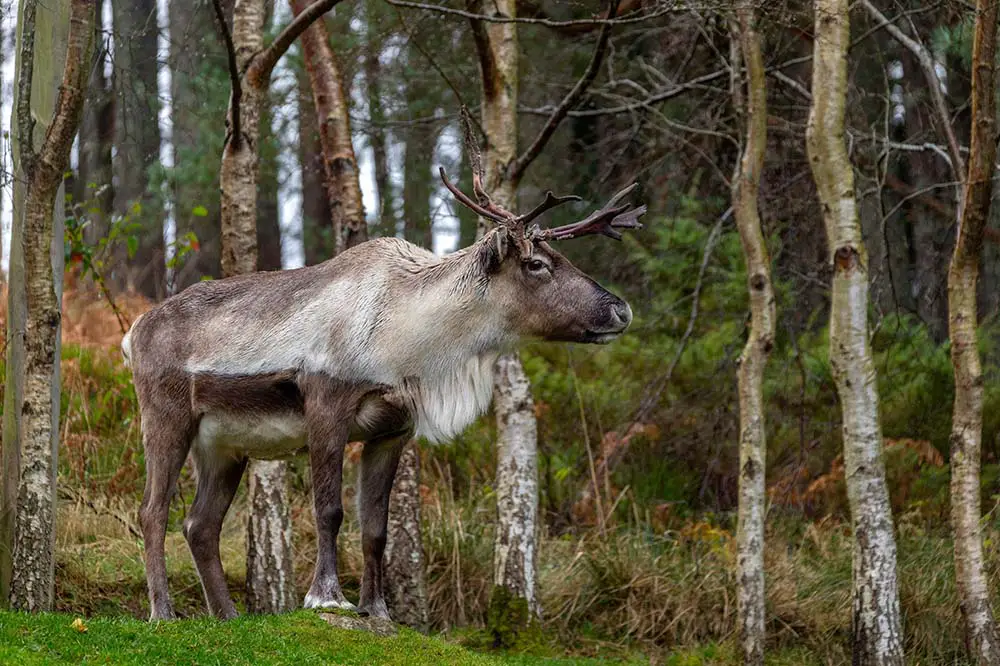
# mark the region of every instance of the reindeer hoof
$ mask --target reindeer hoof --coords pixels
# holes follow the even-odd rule
[[[391,620],[387,607],[383,599],[380,598],[372,602],[362,604],[358,611],[359,615],[386,620]]]
[[[343,598],[337,598],[321,599],[310,594],[306,596],[304,603],[304,608],[308,609],[357,611],[357,607],[352,603]]]

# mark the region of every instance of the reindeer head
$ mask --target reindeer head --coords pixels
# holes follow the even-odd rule
[[[646,206],[632,208],[630,203],[618,205],[636,186],[631,186],[619,192],[602,208],[579,222],[551,229],[542,229],[532,222],[547,210],[580,198],[573,196],[556,196],[548,192],[543,202],[524,215],[515,215],[492,201],[483,188],[478,165],[473,166],[473,186],[476,202],[450,182],[442,167],[439,172],[445,185],[460,203],[497,225],[475,247],[481,269],[489,285],[490,301],[506,315],[508,325],[517,336],[549,340],[606,344],[625,331],[632,320],[632,311],[628,304],[599,285],[551,247],[549,242],[597,234],[621,240],[619,229],[637,229],[643,227],[637,219],[646,212]]]

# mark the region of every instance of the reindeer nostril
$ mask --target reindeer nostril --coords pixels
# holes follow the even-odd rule
[[[625,301],[618,301],[613,307],[614,314],[624,326],[628,326],[632,319],[632,312],[630,306]]]

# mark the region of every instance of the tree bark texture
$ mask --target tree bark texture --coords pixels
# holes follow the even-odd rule
[[[12,496],[8,483],[17,482],[16,507],[4,506],[8,529],[13,508],[13,540],[9,564],[10,572],[2,575],[4,601],[16,610],[43,611],[52,609],[54,585],[54,541],[59,405],[59,343],[62,272],[62,206],[56,222],[56,202],[69,162],[70,150],[81,119],[87,79],[96,3],[92,0],[75,0],[68,5],[39,5],[33,0],[25,0],[19,8],[15,114],[17,122],[14,156],[19,191],[15,201],[14,234],[16,245],[11,248],[11,272],[9,344],[6,386],[14,391],[5,395],[3,458],[18,473],[4,474],[4,503]],[[35,119],[45,119],[44,133],[35,127]],[[36,140],[43,135],[43,139],[36,152]]]
[[[973,49],[972,76],[972,125],[968,169],[957,239],[948,277],[949,331],[955,387],[951,436],[951,519],[954,536],[956,579],[970,657],[979,665],[1000,665],[1000,644],[991,605],[983,555],[981,527],[980,484],[983,408],[983,377],[977,342],[977,291],[984,233],[989,217],[993,189],[992,178],[997,151],[996,96],[996,52],[998,13],[998,0],[977,0]]]
[[[763,374],[775,336],[775,304],[770,272],[770,262],[758,212],[758,197],[767,139],[767,111],[765,70],[753,6],[742,2],[737,9],[739,49],[734,49],[734,55],[741,52],[746,71],[746,95],[745,114],[747,126],[743,152],[733,183],[733,210],[745,258],[751,315],[749,336],[740,358],[737,374],[740,415],[740,440],[739,499],[737,536],[738,620],[744,664],[764,666],[765,598],[764,552],[766,440]],[[739,108],[741,81],[734,81],[734,96]]]
[[[497,363],[494,393],[494,407],[498,428],[496,489],[498,516],[494,549],[494,588],[491,598],[488,624],[496,642],[503,643],[507,639],[499,633],[516,632],[526,629],[540,612],[536,589],[538,487],[537,472],[537,425],[529,382],[517,354],[501,356]],[[514,211],[517,183],[510,178],[510,166],[517,160],[518,48],[516,23],[474,22],[472,26],[482,78],[482,126],[488,138],[488,149],[485,155],[485,189],[498,204]],[[516,17],[516,3],[512,0],[497,0],[478,4],[477,9],[482,14]],[[479,236],[485,232],[487,222],[480,220]]]
[[[334,237],[334,253],[338,254],[343,250],[367,240],[367,226],[359,180],[359,171],[352,143],[349,115],[349,104],[339,63],[330,43],[330,39],[324,22],[320,19],[302,33],[301,39],[305,63],[312,89],[322,151],[327,194]],[[292,8],[297,17],[310,4],[305,0],[292,0]]]
[[[292,559],[292,530],[288,506],[287,465],[282,461],[253,461],[250,467],[248,493],[250,505],[247,526],[247,607],[250,612],[271,614],[285,612],[294,608],[297,604]]]
[[[855,197],[853,169],[847,154],[844,133],[848,47],[850,34],[848,0],[816,0],[812,93],[813,97],[806,134],[808,158],[822,205],[830,257],[833,267],[830,322],[830,362],[841,405],[846,479],[853,529],[853,610],[852,633],[853,663],[859,666],[900,665],[904,662],[892,514],[885,482],[882,433],[878,413],[877,385],[868,334],[868,261],[861,234]]]
[[[163,239],[163,218],[158,199],[149,187],[150,167],[158,161],[161,138],[158,120],[157,57],[157,0],[115,0],[112,4],[115,41],[114,56],[114,85],[116,98],[114,140],[115,149],[114,168],[115,177],[114,208],[117,215],[129,215],[131,221],[139,223],[137,248],[134,257],[129,258],[123,246],[119,254],[115,273],[119,286],[128,286],[150,298],[161,299],[165,296],[165,251]]]
[[[425,558],[422,542],[421,519],[420,472],[420,450],[417,441],[410,441],[404,449],[400,459],[390,498],[387,542],[384,554],[384,581],[386,600],[392,620],[425,632],[429,624],[429,613],[425,574]]]

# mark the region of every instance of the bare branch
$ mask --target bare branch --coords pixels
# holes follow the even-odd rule
[[[35,156],[33,137],[34,121],[32,117],[30,108],[34,58],[34,42],[37,4],[36,0],[25,0],[22,17],[20,67],[18,88],[17,119],[18,135],[17,140],[19,156],[26,172],[31,169]]]
[[[890,21],[872,4],[871,0],[861,0],[861,4],[876,22],[883,27],[902,45],[916,57],[925,77],[939,123],[948,145],[952,170],[956,181],[964,184],[965,174],[965,166],[953,128],[945,99],[941,89],[941,82],[936,72],[933,58],[923,44],[907,35]]]
[[[540,153],[570,110],[575,107],[583,95],[593,82],[605,57],[612,27],[612,23],[603,23],[591,60],[583,75],[551,115],[535,139],[524,153],[510,166],[510,177],[516,184],[528,167]],[[614,18],[618,10],[619,0],[610,0],[607,15],[609,19]]]
[[[38,156],[39,163],[60,179],[69,159],[73,141],[79,126],[89,71],[85,65],[90,62],[90,49],[93,38],[93,25],[95,18],[95,3],[84,0],[73,0],[70,9],[70,26],[64,70],[52,122],[48,128],[42,148]]]
[[[538,18],[494,16],[454,8],[442,5],[436,5],[406,0],[385,0],[390,4],[396,7],[403,7],[430,11],[462,17],[474,21],[480,21],[496,23],[515,23],[539,25],[550,28],[590,27],[608,25],[620,25],[640,23],[652,20],[670,13],[688,11],[689,7],[685,3],[660,2],[661,7],[641,16],[614,19],[602,18],[581,19],[562,21],[558,21],[545,18]]]
[[[218,25],[218,29],[226,47],[228,60],[228,66],[232,89],[230,102],[232,125],[231,130],[232,134],[231,143],[233,149],[238,151],[242,139],[240,117],[240,104],[242,96],[241,80],[237,65],[235,49],[231,32],[226,22],[221,0],[213,0],[213,6]]]
[[[251,85],[258,85],[258,82],[269,80],[272,70],[281,57],[301,34],[314,22],[338,4],[341,0],[317,0],[297,16],[283,29],[271,44],[252,58],[250,65],[246,74]]]

